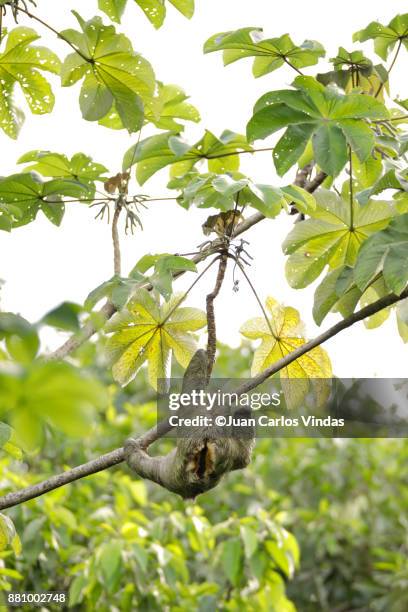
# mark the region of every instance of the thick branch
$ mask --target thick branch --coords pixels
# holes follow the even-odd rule
[[[347,318],[339,322],[321,334],[279,360],[257,376],[240,386],[235,392],[241,395],[250,391],[264,382],[271,376],[314,348],[322,344],[342,331],[350,327],[356,323],[408,297],[408,287],[400,295],[390,294],[361,309]],[[62,474],[54,476],[47,480],[14,493],[10,493],[0,498],[0,510],[15,506],[69,483],[121,463],[124,459],[123,449],[120,448],[87,463],[76,467]],[[171,429],[168,422],[164,420],[137,439],[144,449],[160,438]]]

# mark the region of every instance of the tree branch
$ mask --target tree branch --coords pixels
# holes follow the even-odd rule
[[[228,256],[227,250],[226,250],[220,254],[220,261],[214,288],[206,297],[207,329],[208,338],[207,345],[207,382],[210,379],[215,361],[217,339],[216,334],[216,327],[214,306],[214,302],[220,291],[224,280],[227,266]]]
[[[239,395],[247,393],[261,384],[271,376],[311,350],[358,322],[408,297],[408,287],[399,295],[392,294],[383,297],[339,322],[321,334],[290,353],[252,379],[243,384],[234,391]],[[119,448],[98,458],[76,467],[63,473],[52,477],[40,483],[25,488],[20,491],[10,493],[0,498],[0,510],[15,506],[42,495],[50,491],[87,476],[109,468],[120,463],[124,460],[124,453],[123,448]],[[166,418],[137,439],[141,446],[145,449],[172,429]]]
[[[48,360],[56,360],[64,358],[76,350],[96,333],[97,329],[93,324],[87,323],[78,334],[70,338],[57,349],[45,357]],[[300,171],[296,177],[295,184],[299,186],[303,186],[309,193],[313,193],[321,184],[325,179],[327,175],[320,171],[313,180],[306,184],[307,175]],[[236,227],[231,236],[232,239],[239,236],[258,223],[267,217],[258,211],[246,219]],[[221,244],[221,241],[214,241],[211,245],[190,259],[195,263],[198,264],[216,252]],[[107,302],[98,312],[98,318],[109,320],[117,310],[113,303]],[[185,273],[183,270],[174,274],[172,278],[177,278]],[[152,289],[151,284],[147,283],[142,287],[148,290]]]
[[[119,276],[121,275],[121,259],[120,242],[118,228],[118,223],[122,208],[121,202],[117,201],[115,207],[114,215],[112,222],[112,237],[114,257],[114,275]]]

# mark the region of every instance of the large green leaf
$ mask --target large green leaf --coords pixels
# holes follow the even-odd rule
[[[168,132],[150,137],[143,140],[132,147],[126,152],[123,162],[123,169],[127,169],[136,164],[136,177],[139,183],[143,184],[158,171],[167,166],[172,165],[171,172],[173,176],[182,176],[188,172],[200,161],[206,161],[210,172],[220,173],[235,171],[239,169],[239,155],[235,154],[240,151],[252,151],[251,147],[242,135],[226,130],[218,138],[207,130],[204,135],[198,142],[191,146],[173,133]]]
[[[65,155],[48,151],[35,150],[27,153],[20,157],[17,163],[28,164],[24,171],[29,172],[34,171],[46,177],[59,178],[66,178],[76,180],[81,182],[81,184],[89,186],[90,197],[95,193],[95,181],[104,179],[108,169],[101,164],[94,162],[92,158],[82,153],[77,153],[70,159]]]
[[[138,131],[143,126],[145,106],[152,106],[155,87],[155,80],[152,68],[146,60],[134,51],[130,42],[123,34],[117,34],[113,26],[105,26],[98,16],[86,22],[74,11],[82,32],[70,29],[62,31],[61,35],[78,49],[78,53],[70,54],[64,61],[61,74],[63,86],[70,86],[84,78],[80,94],[80,106],[84,118],[90,121],[98,121],[114,110],[118,113],[124,127],[130,132]]]
[[[6,39],[5,49],[0,55],[0,126],[8,136],[16,139],[24,121],[24,114],[14,103],[15,84],[19,84],[31,111],[35,114],[42,114],[51,112],[54,105],[54,97],[50,84],[42,75],[40,71],[46,71],[56,74],[60,73],[60,62],[57,56],[47,48],[38,46],[33,46],[32,43],[40,38],[34,30],[24,27],[17,27],[9,32]]]
[[[316,41],[306,40],[299,46],[295,45],[288,34],[276,38],[262,39],[262,29],[249,27],[216,34],[207,40],[204,46],[204,54],[216,51],[223,51],[224,66],[243,58],[255,57],[253,65],[253,73],[256,78],[271,72],[282,66],[286,63],[297,69],[316,64],[325,53],[324,49],[321,44]]]
[[[55,179],[43,182],[38,174],[31,172],[30,173],[16,174],[0,179],[0,202],[12,210],[12,227],[19,227],[33,221],[40,210],[44,213],[47,218],[55,225],[60,225],[65,211],[64,197],[79,199],[89,196],[88,186],[74,180],[66,179]]]
[[[289,283],[292,287],[299,288],[305,287],[316,279],[327,265],[333,269],[345,265],[354,265],[360,247],[369,235],[386,227],[393,214],[390,203],[383,201],[371,201],[362,207],[354,200],[353,207],[353,221],[351,221],[350,203],[334,193],[321,188],[315,195],[317,206],[310,214],[312,218],[296,224],[285,240],[283,245],[284,253],[290,255],[286,265],[286,273]]]
[[[202,328],[206,323],[206,314],[198,309],[179,306],[183,299],[183,295],[175,295],[167,302],[161,305],[155,301],[148,291],[140,289],[131,299],[124,310],[114,316],[106,326],[106,332],[114,334],[107,340],[106,349],[110,361],[113,365],[113,376],[122,385],[128,384],[134,377],[144,362],[148,360],[148,375],[150,384],[157,389],[158,379],[167,379],[170,373],[172,352],[176,359],[183,367],[187,366],[196,349],[196,341],[191,332]]]
[[[307,213],[315,208],[315,201],[313,196],[300,187],[291,185],[280,188],[263,184],[256,184],[240,173],[218,174],[212,173],[202,174],[192,172],[179,179],[175,179],[169,183],[168,188],[181,189],[181,195],[176,199],[182,207],[188,208],[193,205],[202,208],[213,207],[225,211],[233,209],[237,200],[240,206],[251,206],[259,211],[267,217],[274,218],[281,212],[282,208],[287,208],[294,201],[300,211]]]
[[[408,213],[393,218],[388,227],[370,237],[361,248],[354,269],[354,276],[356,284],[361,290],[365,290],[379,272],[382,272],[386,286],[392,293],[401,294],[408,282],[408,268],[406,264],[408,257]]]
[[[164,0],[135,0],[136,4],[140,7],[146,16],[155,28],[159,28],[163,23],[166,16],[166,6]],[[128,0],[98,0],[98,5],[100,9],[106,13],[111,20],[120,23],[122,17]],[[187,18],[191,18],[194,12],[194,0],[168,0],[174,7]]]
[[[364,42],[368,40],[373,40],[376,53],[383,59],[386,60],[389,54],[397,43],[401,43],[408,49],[408,13],[402,15],[398,15],[393,18],[387,26],[375,21],[371,22],[366,28],[357,32],[353,36],[353,41],[357,41]]]
[[[335,176],[342,170],[347,160],[347,144],[361,161],[365,161],[370,155],[375,143],[374,133],[368,121],[388,118],[388,112],[383,104],[371,97],[358,94],[343,94],[337,89],[324,86],[311,77],[296,77],[294,84],[295,89],[273,91],[261,96],[254,108],[254,113],[247,126],[247,135],[249,140],[263,139],[284,128],[288,128],[276,146],[274,153],[274,161],[278,174],[283,175],[299,158],[312,138],[314,156],[317,163],[328,175]]]
[[[303,345],[306,341],[303,335],[303,329],[298,311],[291,307],[285,307],[269,296],[266,301],[266,311],[269,318],[257,317],[249,320],[241,326],[240,333],[245,337],[251,340],[261,340],[260,345],[255,349],[251,371],[251,375],[255,376],[284,357]],[[333,375],[330,360],[325,350],[318,346],[281,370],[279,374],[288,407],[295,407],[303,400],[309,389],[309,379],[318,379],[329,378]],[[289,379],[300,379],[295,385],[291,385]]]
[[[31,364],[28,368],[17,371],[0,373],[0,415],[5,416],[15,429],[18,437],[26,448],[34,448],[41,444],[43,437],[44,425],[48,424],[69,435],[78,436],[87,435],[95,420],[95,410],[105,408],[107,404],[107,394],[99,382],[86,376],[68,363],[46,363],[38,361]]]

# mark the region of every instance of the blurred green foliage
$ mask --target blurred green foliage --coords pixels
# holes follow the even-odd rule
[[[198,499],[197,503],[186,503],[156,485],[133,478],[126,467],[120,466],[80,481],[5,512],[20,535],[22,550],[10,546],[0,554],[0,590],[4,595],[9,588],[18,591],[69,590],[69,607],[79,610],[237,610],[289,612],[296,609],[302,611],[364,610],[403,612],[408,608],[407,517],[408,493],[405,485],[408,445],[405,440],[262,440],[258,442],[253,464],[244,472],[233,473],[214,490]],[[110,403],[80,440],[70,437],[46,424],[46,441],[40,453],[25,454],[23,462],[3,452],[0,459],[1,490],[15,490],[120,446],[129,434],[147,429],[155,420],[154,396],[143,379],[145,371],[123,391],[111,384],[101,363]],[[222,347],[216,376],[247,376],[252,355],[245,344],[240,351]],[[84,367],[91,362],[94,376],[99,375],[94,346],[88,345],[77,354]],[[167,441],[157,444],[161,450],[172,443]]]

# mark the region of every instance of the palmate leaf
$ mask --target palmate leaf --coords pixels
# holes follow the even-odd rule
[[[252,340],[262,340],[255,352],[250,375],[255,376],[307,342],[303,336],[303,327],[297,310],[291,307],[285,307],[269,296],[266,301],[266,309],[270,316],[269,323],[262,316],[252,319],[243,324],[239,332],[245,337]],[[320,347],[316,347],[280,371],[280,376],[287,403],[292,407],[296,406],[304,397],[309,389],[309,379],[324,379],[332,376],[332,370],[330,360],[325,350]],[[325,395],[323,386],[316,380],[316,388],[317,394],[322,400]],[[290,381],[286,379],[299,379],[295,385],[290,385]]]
[[[173,295],[169,301],[162,304],[157,303],[147,290],[141,289],[130,299],[125,309],[115,315],[107,325],[105,329],[108,333],[112,333],[106,344],[106,351],[109,359],[113,366],[112,370],[115,380],[124,386],[132,380],[144,362],[148,361],[148,376],[150,384],[157,390],[158,379],[168,379],[170,374],[172,354],[183,367],[187,366],[197,347],[195,337],[191,332],[201,329],[206,323],[206,316],[203,311],[193,308],[178,306],[183,300],[183,294]]]
[[[0,54],[0,126],[9,137],[16,139],[24,121],[24,113],[15,105],[14,98],[15,84],[19,84],[32,113],[37,114],[51,113],[54,105],[54,97],[50,84],[42,75],[40,71],[46,71],[56,74],[60,73],[60,62],[57,56],[47,48],[40,46],[33,46],[32,43],[40,38],[34,30],[24,27],[18,27],[8,32],[5,48]]]
[[[0,179],[0,211],[2,203],[11,213],[11,227],[19,227],[27,224],[35,219],[39,211],[43,212],[50,221],[57,226],[61,223],[65,210],[64,197],[77,199],[86,198],[89,194],[88,186],[74,180],[66,179],[55,179],[44,182],[38,174],[31,172],[29,173],[16,174]]]
[[[231,210],[235,205],[237,199],[240,206],[250,206],[258,210],[267,217],[274,218],[281,212],[282,208],[288,208],[291,203],[295,202],[300,211],[307,214],[316,207],[314,197],[302,188],[292,185],[280,188],[263,184],[256,184],[240,173],[218,174],[213,173],[203,174],[191,172],[178,179],[174,179],[168,184],[168,188],[181,189],[181,194],[177,199],[178,203],[186,209],[194,205],[201,208],[213,207],[225,211]]]
[[[105,26],[98,16],[86,22],[74,11],[82,32],[71,29],[62,31],[61,35],[68,40],[78,49],[79,53],[70,54],[63,63],[61,74],[62,86],[70,86],[84,78],[80,94],[80,107],[84,118],[90,121],[99,121],[114,109],[118,114],[124,127],[131,133],[139,130],[143,126],[145,106],[152,106],[155,87],[155,80],[152,67],[143,57],[133,51],[130,41],[122,34],[117,34],[113,26]]]
[[[24,170],[26,172],[36,172],[45,177],[60,178],[64,178],[76,180],[89,187],[89,197],[93,196],[95,191],[95,180],[103,180],[108,172],[107,168],[101,164],[93,162],[92,158],[82,153],[77,153],[70,159],[65,155],[48,151],[35,150],[27,153],[20,157],[17,163],[22,164],[28,164]]]
[[[408,267],[406,263],[408,258],[408,213],[393,218],[388,227],[372,236],[362,245],[354,269],[354,278],[357,285],[361,290],[365,290],[377,274],[381,272],[388,290],[398,295],[404,290],[408,282]]]
[[[160,28],[163,23],[166,16],[166,5],[164,0],[134,0],[155,28]],[[120,23],[122,17],[127,4],[127,0],[98,0],[98,5],[100,9],[106,13],[111,20]],[[194,0],[168,0],[181,14],[190,19],[194,12]]]
[[[286,274],[289,284],[295,288],[303,288],[315,280],[321,273],[327,264],[332,269],[345,265],[353,266],[361,245],[368,236],[386,227],[393,214],[392,206],[389,202],[372,200],[362,207],[354,200],[353,211],[353,222],[351,224],[350,203],[334,193],[321,188],[315,195],[317,205],[315,210],[310,212],[311,218],[296,224],[283,243],[284,253],[290,256],[286,265]]]
[[[126,170],[136,163],[136,178],[141,185],[162,168],[172,165],[171,176],[182,176],[189,172],[199,161],[207,161],[208,172],[220,173],[237,171],[239,167],[239,155],[233,155],[238,151],[251,151],[252,147],[247,142],[244,136],[225,130],[218,139],[212,132],[206,131],[203,137],[193,145],[188,144],[172,132],[168,132],[150,137],[143,140],[130,148],[125,154],[123,162],[123,169]]]
[[[402,15],[398,15],[393,18],[387,26],[385,26],[378,22],[372,22],[364,29],[357,32],[353,35],[353,41],[365,42],[370,39],[374,41],[374,47],[376,52],[382,59],[386,60],[390,52],[399,41],[408,49],[408,13]]]
[[[334,67],[334,70],[321,74],[316,75],[317,80],[324,85],[332,83],[340,87],[347,93],[361,91],[384,101],[384,90],[388,92],[388,73],[385,67],[381,64],[375,65],[359,50],[349,52],[344,48],[340,46],[337,56],[330,59]]]
[[[290,65],[298,69],[316,64],[325,53],[323,46],[316,41],[306,40],[299,46],[295,45],[288,34],[276,38],[262,39],[262,28],[255,28],[247,27],[232,31],[218,33],[209,38],[204,45],[204,53],[209,53],[217,51],[223,51],[224,66],[230,64],[242,58],[255,57],[253,65],[253,76],[259,77],[271,72],[286,64]]]
[[[337,176],[348,160],[347,144],[362,162],[370,156],[375,143],[375,135],[367,121],[385,119],[390,115],[383,104],[371,97],[358,94],[342,94],[338,89],[324,86],[311,77],[296,77],[294,84],[295,89],[273,91],[261,96],[254,108],[254,113],[247,126],[247,136],[249,141],[264,138],[284,128],[288,128],[275,147],[273,155],[274,163],[279,175],[283,175],[301,156],[310,140],[312,140],[314,157],[321,169],[329,175]]]

